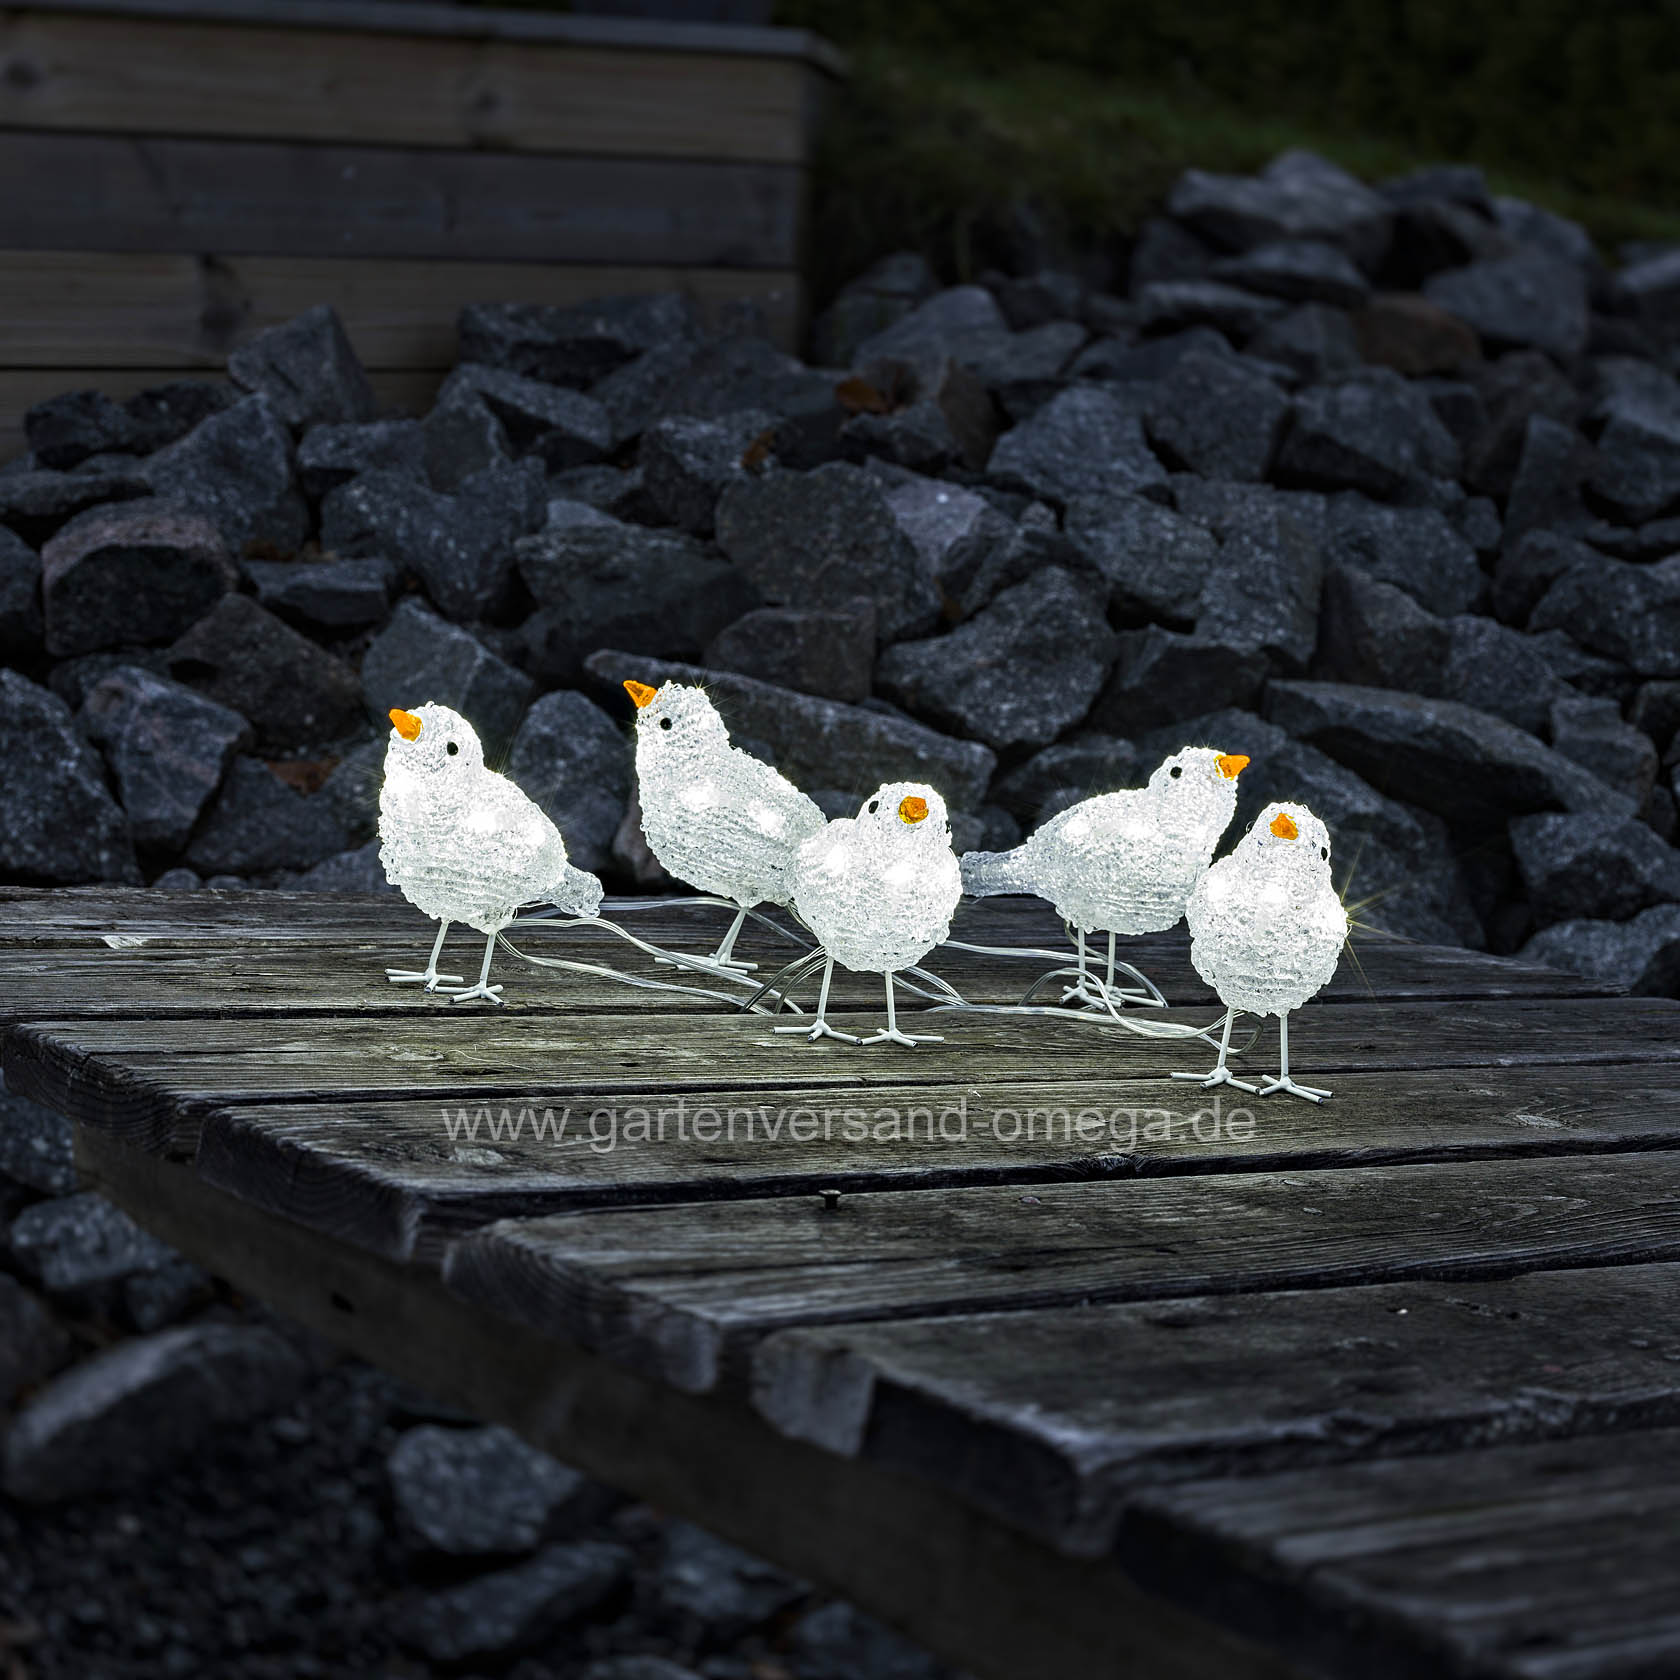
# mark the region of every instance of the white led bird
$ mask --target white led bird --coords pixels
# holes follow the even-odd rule
[[[423,984],[429,992],[461,977],[438,974],[437,964],[449,925],[458,920],[488,935],[479,983],[450,993],[457,1002],[480,997],[499,1004],[501,985],[489,986],[488,977],[497,934],[527,903],[551,903],[570,915],[595,915],[603,896],[600,881],[569,863],[562,836],[547,815],[505,776],[485,768],[481,744],[469,722],[447,707],[429,703],[409,712],[394,708],[380,801],[380,860],[390,880],[419,910],[441,922],[428,965],[424,971],[387,970],[391,982]]]
[[[915,965],[945,938],[962,893],[958,863],[952,848],[946,805],[937,792],[919,783],[886,783],[864,803],[856,818],[835,819],[804,841],[797,855],[792,907],[821,943],[824,965],[816,1022],[812,1027],[776,1027],[775,1032],[860,1041],[827,1025],[825,1014],[834,963],[855,971],[885,975],[888,1026],[861,1043],[889,1041],[909,1045],[938,1038],[905,1034],[897,1026],[893,974]]]
[[[752,968],[733,959],[732,952],[748,910],[763,902],[785,907],[791,903],[794,860],[801,844],[825,825],[822,809],[774,768],[731,745],[726,726],[708,696],[697,687],[668,682],[656,689],[629,679],[623,685],[637,706],[636,765],[643,831],[654,856],[670,874],[706,893],[729,899],[741,908],[709,962],[725,967]]]
[[[1257,1090],[1232,1076],[1226,1062],[1233,1019],[1237,1011],[1278,1015],[1280,1025],[1280,1072],[1257,1089],[1262,1096],[1282,1090],[1317,1102],[1331,1093],[1294,1082],[1289,1072],[1287,1015],[1317,993],[1332,977],[1347,934],[1347,915],[1331,881],[1329,836],[1322,821],[1302,805],[1273,802],[1231,852],[1208,869],[1190,897],[1187,913],[1193,966],[1227,1006],[1218,1060],[1209,1074],[1177,1073],[1174,1078],[1196,1080],[1206,1087],[1221,1083]]]
[[[1018,847],[1003,853],[970,852],[961,859],[963,891],[975,896],[1028,892],[1045,898],[1077,933],[1078,979],[1067,995],[1084,1001],[1100,1001],[1095,982],[1087,978],[1085,934],[1097,931],[1109,934],[1107,995],[1112,995],[1116,934],[1139,934],[1167,930],[1177,922],[1235,811],[1238,777],[1249,759],[1208,748],[1186,748],[1162,761],[1144,788],[1121,790],[1084,799],[1053,816]]]

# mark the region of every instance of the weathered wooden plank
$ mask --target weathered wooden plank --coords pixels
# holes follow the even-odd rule
[[[37,403],[71,389],[98,388],[114,399],[122,400],[146,388],[184,377],[180,367],[104,367],[0,368],[0,462],[25,452],[27,445],[23,424],[27,411]],[[424,415],[449,369],[437,369],[370,369],[370,380],[382,410]],[[222,384],[224,375],[206,369],[190,376]],[[0,272],[8,259],[0,253]]]
[[[1649,1680],[1680,1672],[1680,1430],[1664,1429],[1196,1484],[1145,1494],[1122,1526],[1121,1555],[1140,1578],[1267,1640],[1321,1673],[1487,1680]]]
[[[26,1017],[82,1018],[377,1014],[412,1017],[418,1004],[411,989],[388,984],[384,970],[422,959],[430,941],[413,929],[387,935],[370,927],[348,929],[335,941],[326,927],[298,940],[118,935],[144,942],[115,949],[96,935],[0,941],[0,1025]],[[708,995],[639,988],[605,978],[526,964],[501,951],[495,965],[509,1013],[719,1014],[750,997],[750,990],[692,971],[684,978],[606,931],[579,928],[515,936],[520,953],[608,967],[620,974],[696,987]],[[1326,1002],[1364,1003],[1417,997],[1433,975],[1435,996],[1499,997],[1500,991],[1475,967],[1456,985],[1462,970],[1449,960],[1420,964],[1379,991],[1367,975],[1346,963],[1322,996]],[[927,965],[973,1004],[1015,1005],[1048,962],[991,959],[953,950],[937,952]],[[1162,940],[1138,955],[1169,998],[1180,1005],[1216,1006],[1211,992],[1194,972],[1183,940]],[[654,911],[625,919],[643,940],[667,942],[679,950],[699,949],[705,929],[695,917]],[[834,977],[829,1003],[836,1012],[881,1013],[884,999],[879,977],[841,972]],[[768,976],[799,955],[800,945],[755,937],[736,946]],[[445,946],[452,973],[481,961],[482,939],[463,929]],[[1523,994],[1545,996],[1546,974],[1517,972]],[[816,981],[795,988],[802,1008],[815,1005]],[[902,985],[897,994],[908,1010],[919,1001]]]
[[[663,51],[587,43],[544,43],[357,34],[177,18],[92,16],[21,10],[0,19],[0,125],[16,128],[208,136],[793,163],[806,160],[809,81],[822,73],[797,57]]]
[[[36,1021],[14,1026],[4,1041],[5,1078],[22,1092],[146,1147],[190,1148],[204,1113],[227,1104],[396,1099],[454,1102],[509,1098],[541,1108],[580,1094],[599,1097],[648,1091],[777,1091],[798,1083],[813,1088],[898,1086],[910,1075],[933,1099],[974,1084],[995,1084],[1050,1067],[1068,1084],[1125,1077],[1161,1081],[1174,1069],[1207,1065],[1212,1054],[1203,1043],[1144,1039],[1100,1023],[982,1015],[934,1017],[944,1041],[907,1050],[775,1036],[768,1016],[529,1015],[516,1019],[420,993],[410,1015],[195,1021],[189,1033],[170,1020]],[[1506,1000],[1467,1011],[1455,1004],[1313,1005],[1299,1017],[1294,1043],[1296,1065],[1330,1077],[1353,1071],[1674,1062],[1680,1059],[1680,1003],[1657,999]],[[1150,1018],[1206,1023],[1206,1011],[1167,1010]]]
[[[414,2],[410,0],[29,0],[30,11],[174,20],[195,19],[247,25],[454,39],[606,47],[629,50],[796,58],[836,75],[845,73],[846,58],[824,38],[800,29],[606,15],[563,15],[550,12]]]
[[[572,1344],[544,1337],[460,1301],[423,1268],[394,1265],[238,1202],[183,1169],[124,1149],[100,1133],[78,1139],[79,1160],[92,1180],[157,1233],[242,1289],[347,1349],[488,1420],[506,1423],[549,1452],[676,1515],[684,1516],[849,1598],[985,1680],[1023,1680],[1024,1676],[1149,1675],[1151,1680],[1290,1680],[1298,1671],[1137,1586],[1110,1560],[1079,1560],[1058,1555],[927,1482],[843,1460],[776,1434],[747,1408],[647,1382]]]
[[[1468,1278],[1680,1258],[1680,1153],[1665,1153],[1145,1179],[1106,1183],[964,1188],[852,1195],[830,1210],[820,1199],[733,1202],[500,1222],[455,1244],[445,1262],[445,1278],[470,1299],[546,1331],[571,1336],[644,1372],[695,1392],[744,1379],[752,1347],[773,1331],[801,1326],[1099,1302],[1347,1286],[1425,1278]]]
[[[771,337],[785,350],[797,348],[802,285],[795,269],[717,269],[691,266],[435,261],[423,263],[375,257],[31,250],[0,255],[0,369],[49,368],[60,389],[97,386],[119,369],[145,368],[148,383],[221,369],[228,352],[253,334],[325,301],[337,308],[360,359],[370,369],[448,370],[457,360],[456,317],[467,303],[515,301],[567,305],[614,294],[677,290],[691,296],[703,318],[715,320],[724,304],[744,299],[762,308]]]
[[[1582,1070],[1502,1069],[1492,1076],[1444,1072],[1346,1075],[1332,1104],[1197,1110],[1202,1097],[1141,1082],[1074,1085],[1016,1081],[954,1088],[933,1101],[925,1086],[784,1089],[755,1098],[728,1091],[575,1098],[545,1109],[512,1103],[446,1104],[430,1101],[257,1105],[209,1112],[197,1138],[197,1168],[208,1180],[269,1210],[396,1259],[435,1253],[451,1238],[496,1219],[599,1207],[992,1183],[1030,1184],[1144,1176],[1287,1170],[1680,1148],[1680,1091],[1666,1072],[1636,1065]],[[1107,1117],[1101,1130],[1075,1120],[1083,1113]]]
[[[457,152],[252,141],[14,132],[0,133],[0,195],[10,212],[0,225],[0,249],[257,253],[787,269],[797,266],[802,171],[789,165]]]
[[[1094,1556],[1110,1550],[1124,1503],[1141,1489],[1167,1483],[1680,1421],[1680,1327],[1673,1322],[1680,1267],[1672,1264],[1544,1273],[1492,1282],[1420,1283],[967,1317],[782,1332],[765,1340],[753,1357],[756,1406],[785,1432],[840,1452],[934,1479],[1064,1549]]]
[[[0,889],[0,939],[10,942],[49,941],[61,935],[97,941],[107,934],[176,942],[194,940],[342,943],[348,933],[370,932],[403,948],[426,940],[426,922],[390,895],[368,898],[345,895],[214,891],[167,895],[140,889]],[[1324,1001],[1616,996],[1620,989],[1607,983],[1463,950],[1375,939],[1359,941],[1320,998]],[[958,909],[952,937],[973,943],[1065,948],[1054,914],[1039,901],[1024,898],[971,902]],[[1174,1002],[1210,1001],[1213,995],[1188,962],[1188,935],[1181,929],[1126,942],[1121,954],[1150,974]],[[708,946],[725,923],[720,911],[681,906],[622,912],[609,899],[605,910],[642,938]],[[959,985],[983,983],[1001,998],[1020,995],[1045,965],[1032,960],[982,958],[944,947],[929,964]],[[539,929],[510,934],[523,949],[553,954],[596,940],[601,951],[630,949],[607,934]],[[791,953],[748,924],[742,951],[770,962]]]

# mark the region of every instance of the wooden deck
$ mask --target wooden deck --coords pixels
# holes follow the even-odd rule
[[[154,1231],[277,1308],[587,1469],[835,1588],[987,1680],[1328,1676],[1648,1680],[1680,1669],[1680,1002],[1619,997],[1594,983],[1470,954],[1371,941],[1295,1023],[1295,1060],[1336,1092],[1323,1106],[1230,1093],[1192,1122],[1203,1095],[1163,1077],[1205,1052],[1054,1020],[941,1016],[946,1042],[909,1051],[773,1038],[766,1019],[497,958],[508,1008],[459,1007],[384,983],[383,968],[424,954],[428,925],[400,902],[261,894],[86,891],[0,893],[7,1085],[73,1116],[84,1171]],[[980,943],[1043,943],[1053,932],[1041,907],[999,900],[964,909],[957,935]],[[1179,936],[1130,948],[1188,1022],[1213,1013]],[[976,1001],[1012,1001],[1033,966],[944,952],[930,964]],[[700,912],[663,910],[634,918],[644,938],[697,945],[713,929]],[[543,929],[527,948],[624,963],[602,935]],[[880,1017],[877,985],[845,976],[839,1010]],[[1245,1060],[1265,1066],[1276,1051],[1270,1028]]]

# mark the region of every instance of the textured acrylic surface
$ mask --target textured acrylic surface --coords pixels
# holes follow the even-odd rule
[[[889,783],[864,802],[856,818],[835,819],[805,841],[798,854],[793,906],[829,954],[843,967],[857,971],[887,973],[914,965],[945,939],[962,891],[959,869],[952,847],[946,807],[938,793],[919,783]],[[906,802],[920,802],[927,814],[911,822],[903,815]]]
[[[1347,916],[1331,882],[1328,834],[1322,822],[1302,805],[1275,803],[1268,806],[1232,851],[1209,869],[1191,895],[1187,912],[1194,967],[1227,1006],[1259,1014],[1282,1014],[1301,1005],[1320,990],[1333,975],[1347,934]],[[1278,816],[1287,816],[1298,831],[1292,839],[1272,832]]]
[[[636,765],[643,831],[654,856],[671,875],[705,892],[729,898],[743,906],[791,903],[794,861],[801,842],[825,826],[821,809],[775,769],[730,745],[727,729],[711,701],[700,689],[667,682],[637,713]]]
[[[486,933],[506,925],[521,905],[550,902],[569,914],[594,914],[603,894],[598,879],[570,865],[560,833],[541,809],[507,778],[484,767],[479,740],[468,722],[446,707],[428,704],[413,709],[423,724],[416,740],[405,740],[393,729],[388,747],[380,803],[380,858],[388,877],[420,911],[432,918],[464,923]]]
[[[1035,893],[1050,901],[1065,921],[1086,932],[1143,933],[1165,930],[1176,923],[1235,811],[1238,781],[1220,767],[1221,754],[1213,748],[1186,748],[1162,762],[1145,787],[1095,796],[1075,804],[1044,823],[1023,845],[1005,853],[969,853],[961,860],[964,890],[977,896],[1022,892]]]

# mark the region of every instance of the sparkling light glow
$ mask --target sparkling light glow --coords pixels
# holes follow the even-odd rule
[[[1006,853],[969,853],[961,861],[964,890],[976,896],[1030,891],[1048,899],[1067,922],[1087,933],[1097,931],[1132,934],[1165,930],[1176,923],[1235,811],[1238,775],[1248,759],[1207,748],[1187,748],[1169,757],[1155,770],[1145,788],[1119,791],[1086,799],[1046,821],[1024,844]]]
[[[428,704],[392,716],[409,721],[394,725],[387,750],[379,816],[380,858],[389,879],[428,917],[467,924],[486,934],[506,925],[522,905],[550,902],[569,914],[594,914],[603,896],[600,881],[570,865],[562,836],[541,810],[513,782],[484,766],[481,745],[469,722],[447,707]]]
[[[962,891],[958,862],[952,850],[947,810],[938,793],[922,784],[887,784],[865,801],[856,818],[835,819],[800,847],[793,906],[827,951],[842,967],[861,972],[891,973],[916,964],[945,938]],[[916,816],[918,800],[925,808],[926,816]]]
[[[697,687],[668,683],[656,690],[640,683],[624,684],[637,704],[636,763],[643,831],[654,856],[670,874],[704,892],[726,897],[747,908],[766,902],[783,906],[791,902],[793,865],[800,843],[823,829],[825,819],[819,807],[776,770],[731,745],[725,725],[709,698]]]
[[[1190,898],[1187,911],[1194,967],[1227,1006],[1259,1014],[1282,1015],[1306,1002],[1328,982],[1335,970],[1347,932],[1347,917],[1331,881],[1328,834],[1322,821],[1302,805],[1277,803],[1268,806],[1229,855],[1212,865]]]

